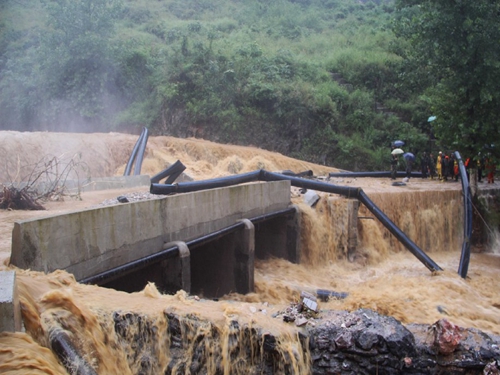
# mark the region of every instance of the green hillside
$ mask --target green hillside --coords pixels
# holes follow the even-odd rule
[[[401,56],[406,47],[392,32],[393,1],[325,0],[41,0],[0,0],[0,129],[67,131],[132,131],[138,134],[140,127],[147,126],[153,134],[201,137],[215,141],[259,146],[295,157],[351,170],[388,169],[388,146],[394,139],[403,139],[414,153],[428,149],[431,145],[428,118],[431,110],[429,102],[421,99],[426,80],[402,80],[405,65]]]

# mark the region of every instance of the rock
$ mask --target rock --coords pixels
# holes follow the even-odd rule
[[[300,317],[295,320],[295,325],[299,327],[306,325],[308,323],[308,319],[307,319],[303,317]]]
[[[316,296],[310,293],[306,292],[301,292],[302,304],[310,310],[314,312],[318,312],[318,305]]]
[[[445,319],[441,319],[432,325],[432,329],[434,330],[434,344],[437,348],[439,353],[444,354],[450,354],[454,352],[457,347],[460,343],[462,337],[461,332],[461,328],[457,326]]]

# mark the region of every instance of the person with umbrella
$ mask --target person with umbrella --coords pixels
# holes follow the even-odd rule
[[[397,172],[398,166],[398,161],[399,161],[398,157],[399,155],[404,153],[404,151],[403,150],[399,148],[396,148],[392,150],[391,155],[391,179],[394,180],[396,179]]]

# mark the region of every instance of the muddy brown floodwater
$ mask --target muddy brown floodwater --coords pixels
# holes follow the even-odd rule
[[[42,333],[49,320],[56,318],[53,312],[87,322],[87,331],[79,332],[96,353],[102,373],[133,373],[120,358],[106,359],[117,354],[104,344],[105,338],[98,328],[106,325],[98,311],[123,309],[153,315],[170,308],[179,313],[200,315],[220,324],[235,316],[271,331],[286,332],[287,325],[272,318],[272,314],[291,302],[298,300],[301,291],[324,289],[349,293],[346,299],[321,303],[321,309],[354,310],[363,307],[394,317],[404,323],[420,323],[431,324],[444,317],[460,326],[476,328],[492,334],[500,335],[500,246],[496,242],[487,249],[474,249],[470,262],[468,277],[462,280],[457,273],[461,248],[461,230],[462,200],[460,183],[413,179],[405,186],[392,186],[390,179],[334,178],[331,183],[362,188],[368,195],[399,227],[443,268],[442,272],[432,273],[407,251],[361,206],[358,226],[360,240],[355,261],[349,263],[343,250],[332,247],[331,229],[335,222],[332,212],[338,196],[321,193],[321,200],[313,209],[302,203],[302,198],[294,188],[291,192],[292,201],[300,206],[304,225],[302,232],[303,264],[293,264],[281,259],[258,260],[255,264],[255,292],[247,295],[227,295],[222,302],[205,302],[201,308],[199,303],[180,293],[175,296],[161,296],[152,284],[140,292],[131,294],[76,283],[72,276],[61,270],[48,275],[27,270],[17,270],[18,279],[27,333],[0,336],[0,373],[25,374],[66,374],[65,370],[54,357]],[[0,132],[0,181],[7,183],[25,178],[42,158],[57,157],[61,160],[78,160],[78,176],[104,177],[122,174],[137,136],[116,133],[96,134],[34,133]],[[318,176],[325,176],[336,169],[304,162],[253,147],[222,145],[198,139],[179,139],[168,137],[150,137],[142,170],[144,174],[154,175],[179,159],[187,168],[185,173],[197,180],[251,171],[262,168],[270,171],[291,170],[297,172],[311,169]],[[76,198],[64,197],[63,201],[45,202],[46,211],[0,211],[0,269],[15,269],[9,265],[12,227],[15,221],[92,207],[106,200],[138,189],[85,192]],[[498,189],[497,184],[481,184],[481,189]],[[301,369],[298,363],[296,370],[299,374]]]

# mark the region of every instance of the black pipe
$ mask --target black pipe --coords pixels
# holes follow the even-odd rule
[[[260,223],[260,222],[276,218],[282,216],[290,215],[296,213],[296,209],[295,207],[291,207],[286,209],[267,214],[262,215],[257,217],[251,218],[250,221],[254,224]]]
[[[153,254],[128,263],[89,277],[77,281],[83,284],[94,284],[98,285],[115,280],[125,275],[143,268],[149,265],[166,259],[173,258],[179,255],[179,250],[177,246],[173,246]]]
[[[69,374],[80,375],[97,375],[97,373],[78,352],[75,348],[68,335],[61,330],[52,330],[49,334],[49,338],[53,352],[55,353],[68,372]]]
[[[161,172],[155,175],[150,179],[151,183],[159,183],[161,179],[166,178],[167,176],[171,176],[165,181],[165,184],[172,184],[175,180],[186,168],[180,160],[177,160],[176,162]],[[170,179],[172,178],[171,177],[175,176],[175,178]]]
[[[361,189],[356,187],[348,187],[335,185],[319,181],[306,179],[290,176],[286,176],[278,173],[268,172],[264,170],[261,170],[260,177],[259,179],[265,181],[290,181],[293,186],[303,188],[338,194],[345,196],[349,198],[357,198],[359,193]]]
[[[459,164],[460,175],[464,200],[464,238],[462,246],[461,256],[458,271],[459,275],[463,278],[466,278],[470,259],[470,248],[471,244],[470,241],[472,234],[472,200],[470,188],[466,170],[461,157],[458,151],[455,151],[455,156]]]
[[[364,193],[361,188],[355,187],[345,187],[319,181],[300,178],[292,176],[288,176],[278,173],[274,173],[263,170],[259,170],[243,174],[202,181],[183,183],[173,185],[151,184],[150,192],[153,194],[168,194],[176,192],[187,192],[234,185],[240,183],[249,182],[257,180],[266,181],[290,181],[292,185],[298,187],[343,195],[348,198],[356,198],[366,206],[380,221],[391,233],[431,271],[443,270],[399,229]]]
[[[134,175],[140,175],[144,156],[146,147],[148,141],[149,133],[148,129],[145,126],[143,129],[144,134],[141,140],[139,148],[137,152],[137,156],[134,169]]]
[[[363,172],[330,172],[328,177],[343,177],[341,178],[352,177],[354,178],[359,177],[363,177],[384,178],[384,177],[391,178],[391,171],[379,171],[369,172],[365,171]],[[423,174],[420,172],[411,172],[410,177],[421,178]],[[397,177],[406,177],[407,173],[403,171],[398,171],[396,174]]]
[[[236,175],[207,180],[188,182],[170,185],[162,184],[151,184],[150,191],[153,194],[165,195],[173,193],[182,193],[203,190],[224,187],[250,182],[258,180],[260,170],[255,171],[244,174]]]
[[[438,271],[443,270],[429,257],[412,241],[374,204],[362,190],[361,190],[358,198],[360,202],[364,204],[394,236],[415,256],[431,271]]]
[[[173,246],[153,254],[103,272],[93,276],[88,277],[79,281],[80,283],[87,284],[97,284],[97,285],[109,282],[146,267],[151,264],[159,262],[169,258],[173,258],[179,255],[179,250],[177,246]],[[201,237],[197,238],[186,243],[189,249],[214,240],[240,228],[244,225],[241,221],[230,226]]]
[[[279,173],[289,176],[300,177],[313,177],[313,171],[311,170],[307,170],[302,172],[296,173],[292,171],[288,170],[286,170]]]
[[[200,246],[208,242],[213,241],[228,234],[244,227],[244,223],[240,221],[232,225],[211,233],[197,238],[190,241],[186,242],[187,247],[191,249],[195,247]]]
[[[137,155],[137,152],[141,143],[141,141],[144,135],[144,127],[139,137],[135,144],[126,166],[125,170],[123,175],[126,176],[130,175],[130,172],[134,161]]]

